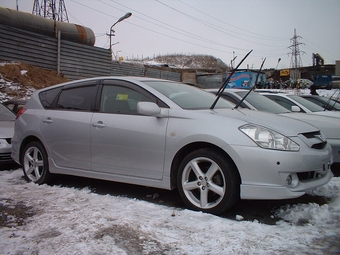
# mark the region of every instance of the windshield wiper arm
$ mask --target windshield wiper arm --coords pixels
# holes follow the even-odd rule
[[[250,50],[237,66],[236,68],[232,70],[232,71],[226,80],[223,84],[218,91],[216,95],[216,99],[215,100],[211,106],[210,109],[214,109],[215,106],[223,93],[223,92],[225,88],[232,76],[239,67],[243,62],[249,55],[253,50],[251,50],[251,52]]]
[[[334,101],[333,105],[331,105],[332,97],[334,96],[337,91],[336,89],[335,91],[329,98],[326,105],[324,107],[324,111],[329,110],[333,110],[334,106],[336,103],[336,101]],[[339,98],[339,95],[338,96]]]
[[[250,93],[255,87],[257,83],[259,76],[263,66],[266,59],[265,57],[264,59],[259,70],[257,75],[256,78],[255,82],[252,88],[250,88],[246,95],[235,105],[234,109],[237,109],[242,103]]]

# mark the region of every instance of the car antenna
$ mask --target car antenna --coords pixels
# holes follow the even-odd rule
[[[256,85],[261,71],[263,66],[266,59],[265,57],[264,60],[263,60],[260,68],[256,77],[255,83],[254,84],[249,90],[245,96],[235,105],[234,109],[237,109],[242,103],[250,93],[253,89],[254,91],[254,89]]]
[[[225,88],[232,76],[239,67],[243,62],[249,55],[253,50],[252,50],[248,52],[245,56],[240,62],[235,69],[232,70],[232,71],[226,80],[220,88],[217,93],[216,98],[212,105],[211,105],[210,109],[214,109],[215,106],[222,94]]]

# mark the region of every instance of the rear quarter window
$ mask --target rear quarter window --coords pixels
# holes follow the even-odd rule
[[[40,92],[39,94],[39,98],[42,105],[45,109],[52,109],[52,107],[53,103],[57,96],[60,92],[62,88],[61,87],[57,87],[59,88],[56,88]]]

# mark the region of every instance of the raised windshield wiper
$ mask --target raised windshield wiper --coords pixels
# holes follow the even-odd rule
[[[326,105],[324,107],[324,111],[329,110],[333,110],[334,107],[336,103],[335,99],[332,106],[331,103],[333,97],[337,91],[336,89],[335,91],[329,98]],[[339,93],[338,96],[336,97],[339,97]]]
[[[216,95],[216,99],[215,100],[211,106],[210,109],[214,109],[214,108],[224,91],[224,90],[230,79],[235,72],[243,62],[249,55],[253,50],[251,50],[251,52],[250,50],[237,66],[236,68],[232,70],[232,71],[226,80],[223,84],[218,91]]]
[[[242,103],[250,93],[255,87],[257,83],[259,76],[263,66],[266,59],[265,57],[264,59],[259,70],[257,75],[256,78],[254,85],[253,84],[252,88],[250,88],[246,95],[235,105],[234,109],[237,109]]]

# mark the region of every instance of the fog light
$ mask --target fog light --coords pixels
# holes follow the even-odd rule
[[[286,178],[286,185],[290,187],[295,187],[297,186],[299,181],[298,177],[295,173],[293,174],[289,174]]]
[[[292,176],[290,175],[288,175],[286,179],[286,183],[288,186],[291,185],[292,181]]]

